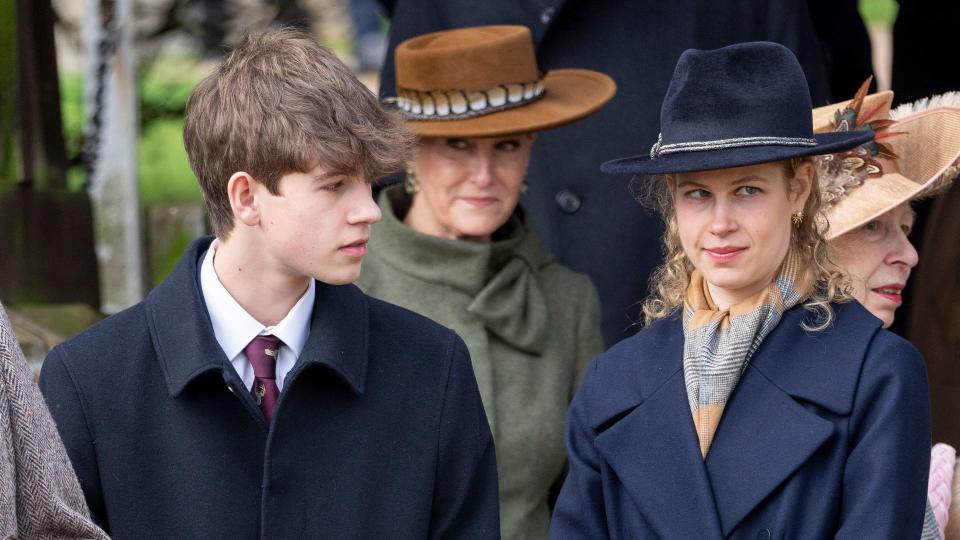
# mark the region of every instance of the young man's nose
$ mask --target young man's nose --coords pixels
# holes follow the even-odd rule
[[[349,224],[372,224],[380,221],[382,214],[380,208],[369,189],[364,190],[358,190],[357,196],[354,198],[353,205],[347,216]]]

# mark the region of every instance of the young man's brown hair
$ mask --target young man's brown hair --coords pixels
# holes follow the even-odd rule
[[[307,34],[292,29],[281,29],[247,37],[241,45],[230,53],[219,68],[195,88],[187,104],[184,138],[189,161],[201,187],[215,234],[225,240],[233,227],[233,214],[227,195],[227,183],[233,173],[243,170],[278,196],[280,177],[291,172],[308,172],[319,164],[330,173],[358,175],[368,181],[404,168],[412,146],[413,136],[404,128],[399,113],[384,110],[374,96],[335,55],[320,46]]]

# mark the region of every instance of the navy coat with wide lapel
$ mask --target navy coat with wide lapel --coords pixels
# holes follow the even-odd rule
[[[566,440],[571,470],[558,500],[551,529],[551,539],[642,538],[919,538],[923,519],[929,461],[929,408],[923,360],[911,345],[888,331],[858,303],[835,305],[837,319],[830,329],[810,334],[800,327],[806,312],[800,307],[789,310],[757,351],[730,398],[705,461],[701,456],[684,385],[682,365],[683,328],[677,316],[662,320],[595,359],[568,414]]]
[[[818,10],[828,16],[832,25],[846,29],[825,42],[818,39],[808,0],[758,0],[728,1],[676,0],[665,1],[615,0],[400,0],[392,1],[389,45],[381,75],[380,96],[395,96],[394,50],[401,41],[418,35],[451,28],[495,24],[520,24],[531,28],[540,69],[583,68],[599,70],[611,76],[619,86],[616,97],[593,115],[573,124],[541,133],[534,145],[526,180],[529,188],[521,200],[547,247],[563,265],[592,277],[601,301],[604,341],[609,347],[633,333],[638,301],[646,296],[647,276],[660,263],[661,219],[636,205],[629,175],[611,177],[600,174],[599,163],[619,157],[647,153],[657,138],[660,121],[660,106],[679,57],[688,48],[711,49],[745,41],[763,40],[780,42],[792,50],[804,68],[814,105],[830,103],[826,58],[861,60],[853,67],[848,60],[834,71],[857,80],[856,85],[836,97],[847,98],[870,73],[869,41],[856,9],[837,7],[838,0],[831,0],[829,10]],[[850,46],[844,36],[859,36],[862,46]],[[838,39],[837,50],[823,48]]]
[[[45,362],[40,383],[96,521],[117,538],[499,538],[497,475],[493,444],[466,348],[453,332],[413,313],[369,297],[353,286],[318,284],[308,340],[281,393],[273,421],[269,426],[215,339],[197,281],[198,261],[210,240],[195,241],[173,273],[141,303],[106,320],[53,350]]]

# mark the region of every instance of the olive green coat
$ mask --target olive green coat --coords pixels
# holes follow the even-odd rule
[[[358,285],[369,294],[417,312],[455,330],[467,344],[495,443],[499,474],[502,538],[532,540],[547,537],[550,515],[547,499],[551,487],[564,472],[563,427],[565,412],[589,360],[602,351],[598,295],[589,279],[562,266],[543,248],[539,237],[518,211],[487,243],[451,240],[418,233],[401,223],[410,203],[399,186],[384,190],[381,196],[382,221],[374,227]]]

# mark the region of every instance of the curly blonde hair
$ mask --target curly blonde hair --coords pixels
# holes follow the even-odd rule
[[[805,274],[800,280],[812,286],[810,295],[803,304],[804,308],[814,314],[813,320],[803,323],[807,331],[818,331],[826,328],[832,323],[834,315],[830,302],[845,302],[852,299],[851,279],[830,259],[826,237],[828,225],[823,212],[816,167],[813,167],[811,191],[802,211],[803,221],[792,229],[790,250],[799,255]],[[664,263],[651,274],[649,286],[650,293],[643,303],[643,326],[647,325],[670,314],[684,303],[686,292],[694,266],[684,253],[680,240],[673,195],[667,177],[641,179],[645,191],[640,195],[642,204],[659,212],[665,224],[663,243]],[[781,162],[785,180],[792,179],[803,164],[813,164],[813,157],[802,157]]]

